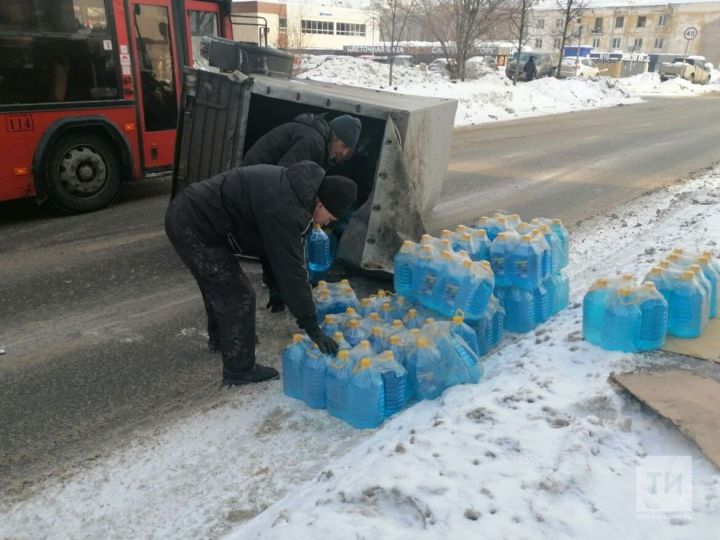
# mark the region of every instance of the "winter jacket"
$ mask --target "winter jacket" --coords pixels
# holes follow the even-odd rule
[[[271,277],[270,287],[277,287],[291,312],[297,319],[300,327],[306,329],[317,326],[316,311],[308,279],[304,256],[303,236],[310,226],[318,190],[325,174],[324,170],[315,163],[305,161],[286,168],[270,165],[258,165],[233,169],[192,185],[181,192],[186,211],[191,214],[195,231],[209,245],[225,244],[230,233],[244,253],[260,256]]]
[[[258,139],[245,155],[242,162],[243,166],[262,164],[280,165],[286,167],[304,160],[313,161],[325,169],[329,168],[328,159],[328,147],[331,136],[331,129],[323,115],[303,114],[298,116],[292,121],[281,125],[273,129]]]
[[[528,60],[525,64],[523,68],[524,74],[526,80],[530,81],[535,79],[537,75],[537,69],[536,65],[534,61],[530,61]]]

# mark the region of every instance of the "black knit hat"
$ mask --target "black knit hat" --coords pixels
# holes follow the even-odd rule
[[[334,217],[338,219],[342,217],[349,211],[357,196],[357,187],[354,181],[346,177],[340,176],[326,176],[323,180],[318,191],[317,197],[323,205]]]
[[[361,123],[359,119],[349,115],[342,115],[330,121],[329,124],[332,130],[335,134],[345,145],[354,150],[359,138],[361,130]]]

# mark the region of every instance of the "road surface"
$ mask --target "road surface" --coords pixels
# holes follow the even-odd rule
[[[26,498],[49,478],[66,476],[160,424],[170,424],[197,410],[232,398],[219,388],[220,360],[205,350],[204,313],[197,289],[163,234],[162,221],[171,183],[167,179],[142,182],[125,189],[118,202],[102,212],[63,218],[25,202],[0,205],[0,348],[5,351],[0,358],[0,497]],[[434,230],[470,220],[500,207],[527,216],[559,216],[571,224],[655,188],[683,178],[720,161],[720,97],[701,97],[686,99],[655,99],[641,105],[495,124],[456,131],[443,197],[429,223]],[[294,327],[289,315],[270,317],[264,309],[259,310],[260,358],[277,366],[279,349]],[[259,289],[258,267],[248,264],[247,271]],[[268,387],[242,391],[260,399]],[[257,304],[262,308],[267,294],[260,292]]]

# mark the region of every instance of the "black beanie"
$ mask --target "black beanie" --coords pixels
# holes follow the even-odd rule
[[[318,191],[317,197],[326,209],[337,219],[343,217],[350,209],[356,199],[357,193],[357,187],[354,181],[344,176],[326,176],[323,180]]]
[[[335,134],[345,145],[354,150],[358,142],[361,130],[361,123],[359,119],[349,115],[342,115],[330,121],[329,124],[332,130]]]

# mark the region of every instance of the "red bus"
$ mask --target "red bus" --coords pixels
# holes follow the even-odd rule
[[[106,206],[117,196],[123,179],[136,179],[166,172],[172,169],[182,67],[198,61],[201,35],[214,35],[232,38],[231,0],[0,0],[0,201],[35,197],[39,203],[49,199],[63,210],[74,212],[90,211]]]

